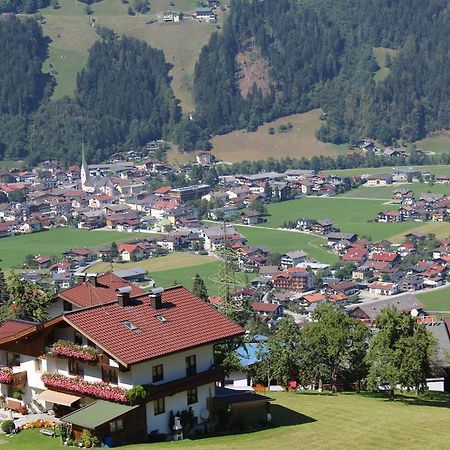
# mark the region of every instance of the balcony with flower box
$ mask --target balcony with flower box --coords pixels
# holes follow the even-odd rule
[[[13,376],[13,372],[12,368],[8,367],[0,367],[0,384],[12,384],[14,379]]]
[[[48,349],[48,353],[50,356],[64,358],[70,358],[75,359],[81,362],[95,364],[102,360],[102,354],[92,347],[75,344],[71,342],[63,340],[59,340]]]
[[[22,387],[26,385],[27,381],[27,372],[23,370],[20,366],[10,367],[2,366],[0,369],[0,384],[9,385],[13,387]]]
[[[85,396],[124,404],[129,403],[127,395],[127,390],[116,386],[113,386],[105,382],[90,382],[86,381],[81,377],[72,377],[60,374],[52,373],[44,373],[41,378],[45,386],[50,389],[60,392],[72,394],[77,394],[81,396]]]

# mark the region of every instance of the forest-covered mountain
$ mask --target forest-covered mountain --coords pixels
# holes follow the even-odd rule
[[[241,128],[254,129],[264,121],[320,107],[328,114],[317,134],[321,140],[337,143],[353,142],[362,137],[377,138],[387,145],[398,139],[413,141],[423,137],[430,131],[450,128],[450,9],[448,0],[246,0],[232,0],[225,22],[219,33],[214,33],[202,50],[195,69],[194,90],[197,110],[192,120],[183,118],[171,87],[170,70],[163,53],[134,38],[116,36],[112,29],[95,28],[101,39],[91,47],[86,67],[79,73],[74,97],[54,101],[50,99],[55,81],[51,75],[43,73],[42,66],[47,57],[48,41],[35,19],[6,14],[0,18],[0,158],[27,158],[31,164],[44,159],[58,159],[63,162],[78,161],[81,139],[86,143],[90,159],[100,161],[119,149],[140,147],[150,140],[169,136],[185,150],[209,147],[208,136]],[[0,0],[0,11],[24,11],[47,4],[47,0]],[[379,68],[373,53],[374,46],[392,49],[386,63],[390,75],[382,80],[373,77]]]
[[[108,34],[108,38],[95,43],[90,50],[87,65],[78,75],[75,96],[55,101],[50,100],[54,81],[51,76],[42,72],[42,65],[47,56],[48,43],[35,19],[9,16],[0,20],[0,112],[0,158],[27,158],[31,164],[45,159],[57,159],[64,163],[79,160],[81,140],[85,142],[92,160],[102,160],[123,146],[135,147],[144,145],[148,140],[161,138],[180,119],[180,111],[170,85],[169,69],[162,51],[152,48],[142,41],[136,39]]]
[[[102,160],[115,151],[122,150],[123,146],[133,148],[140,147],[150,140],[160,138],[179,120],[180,111],[171,88],[168,73],[170,67],[165,61],[163,52],[149,47],[145,42],[129,37],[117,38],[96,42],[90,50],[87,65],[78,75],[75,99],[64,98],[58,101],[46,101],[34,115],[29,137],[29,160],[36,161],[40,159],[42,148],[52,157],[65,162],[79,160],[81,138],[85,141],[92,160]]]
[[[429,131],[450,127],[450,11],[448,0],[375,0],[320,0],[308,1],[286,0],[270,1],[232,0],[228,18],[220,34],[214,34],[202,51],[196,67],[194,85],[198,117],[211,133],[223,133],[233,129],[246,127],[252,129],[264,121],[296,112],[301,112],[321,106],[327,114],[327,120],[317,134],[320,139],[337,143],[354,141],[362,136],[376,138],[387,144],[397,139],[415,140],[422,137]],[[383,81],[376,83],[373,76],[378,67],[372,51],[372,47],[385,47],[399,50],[396,57],[389,62],[390,75]]]
[[[39,9],[46,7],[50,4],[50,0],[0,0],[0,12],[25,13],[30,14],[35,13]]]

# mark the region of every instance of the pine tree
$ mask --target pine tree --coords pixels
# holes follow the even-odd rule
[[[118,247],[116,243],[117,242],[112,242],[111,246],[110,253],[112,260],[113,260],[118,257]]]
[[[207,289],[203,280],[200,276],[199,274],[196,274],[194,278],[193,291],[194,294],[206,302],[209,302],[209,298]]]
[[[0,268],[0,304],[2,304],[6,303],[9,297],[8,285],[7,284],[4,273]]]

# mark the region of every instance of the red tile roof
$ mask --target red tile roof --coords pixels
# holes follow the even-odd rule
[[[218,312],[213,306],[206,303],[180,285],[166,290],[162,294],[162,309],[153,309],[148,294],[134,299],[132,306],[123,307],[116,302],[101,306],[66,313],[65,320],[71,325],[98,345],[124,365],[129,365],[206,344],[232,338],[243,334],[245,330]],[[128,321],[138,327],[139,331],[132,331],[124,325],[123,321]],[[166,321],[157,320],[157,316],[162,316]]]
[[[270,303],[256,302],[252,304],[252,309],[256,312],[271,312],[271,313],[275,312],[280,305],[278,304]]]
[[[17,335],[27,330],[32,330],[36,329],[37,324],[35,323],[13,319],[6,322],[0,326],[0,339],[9,338]]]
[[[376,253],[371,256],[371,259],[374,261],[389,262],[393,262],[398,258],[398,254],[394,252],[388,253],[390,252],[386,252],[382,253]]]
[[[110,302],[116,300],[116,289],[127,286],[132,286],[131,296],[136,296],[144,293],[145,292],[138,287],[131,284],[131,285],[121,278],[111,273],[109,273],[97,277],[97,284],[93,278],[92,278],[75,286],[59,292],[58,296],[63,299],[80,307],[85,307],[94,306]]]
[[[312,293],[314,294],[306,295],[305,294],[304,299],[309,303],[314,303],[322,301],[326,299],[326,298],[323,294],[319,293]]]
[[[144,249],[144,246],[140,244],[136,244],[124,243],[118,247],[118,252],[121,253],[125,251],[129,252],[127,253],[132,253],[139,249]]]
[[[172,190],[172,188],[168,186],[163,186],[158,188],[153,191],[156,194],[166,194]]]

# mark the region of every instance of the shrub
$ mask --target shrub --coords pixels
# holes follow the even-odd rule
[[[17,390],[13,392],[12,397],[13,398],[17,400],[22,400],[23,396],[23,393],[21,391]]]
[[[4,433],[9,434],[15,429],[15,426],[13,421],[11,420],[6,420],[1,423],[1,428]]]
[[[130,403],[133,404],[141,404],[146,402],[149,394],[149,390],[143,386],[141,385],[136,385],[127,391],[127,397]]]
[[[274,135],[275,133],[275,129],[272,127],[270,127],[268,131],[268,132],[270,135]]]
[[[80,441],[80,442],[84,447],[89,448],[94,447],[98,447],[100,443],[99,439],[95,436],[88,430],[84,429],[81,436]]]

